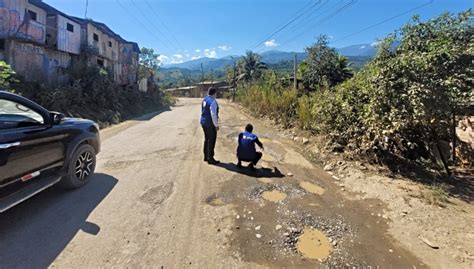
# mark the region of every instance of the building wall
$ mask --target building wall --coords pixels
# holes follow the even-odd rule
[[[104,57],[114,61],[118,61],[119,55],[119,45],[118,41],[106,34],[90,23],[87,23],[86,34],[87,39],[85,43],[89,46],[95,47],[99,50],[99,54]],[[99,41],[95,41],[93,37],[95,33],[98,35]],[[109,40],[112,44],[111,48],[109,45]]]
[[[138,54],[135,52],[133,52],[133,45],[129,43],[119,43],[119,63],[117,68],[118,80],[121,84],[133,84],[137,83],[138,65]]]
[[[15,37],[21,39],[25,39],[39,43],[44,45],[46,36],[46,11],[43,10],[33,5],[29,4],[27,0],[0,0],[0,38]],[[37,21],[30,20],[29,23],[25,23],[25,10],[29,9],[37,13]]]
[[[19,41],[9,40],[6,45],[5,56],[6,60],[12,67],[15,71],[27,81],[41,81],[51,85],[63,84],[68,78],[65,69],[70,65],[71,57],[68,53],[46,48],[42,46],[30,43],[24,43]]]
[[[56,24],[57,30],[57,48],[58,50],[75,54],[80,54],[81,44],[81,25],[67,18],[57,14],[57,26]],[[67,30],[67,23],[73,25],[74,33]]]

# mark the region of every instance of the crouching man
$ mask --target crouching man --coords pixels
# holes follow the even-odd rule
[[[242,161],[250,162],[248,167],[255,170],[255,166],[262,157],[262,153],[256,151],[255,143],[263,150],[264,150],[263,144],[259,140],[257,136],[253,133],[253,127],[250,123],[245,128],[245,132],[240,133],[238,139],[237,156],[238,160],[237,167],[242,168]]]

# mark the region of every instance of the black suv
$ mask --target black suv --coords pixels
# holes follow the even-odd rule
[[[70,118],[65,118],[63,114],[49,111],[37,104],[23,97],[0,90],[0,213],[55,184],[59,183],[67,188],[79,188],[88,182],[94,172],[96,163],[96,155],[100,150],[99,128],[97,124],[89,120]]]

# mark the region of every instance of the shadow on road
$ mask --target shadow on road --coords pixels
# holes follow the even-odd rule
[[[256,178],[281,178],[286,177],[281,173],[277,167],[272,168],[274,169],[266,168],[260,168],[253,170],[249,168],[245,167],[239,168],[235,164],[231,163],[220,163],[215,166],[220,167],[226,169],[226,170]]]
[[[57,186],[51,188],[7,211],[0,215],[0,268],[47,268],[70,242],[79,230],[92,235],[97,235],[100,231],[100,227],[96,224],[86,221],[89,215],[111,191],[119,180],[106,174],[95,174],[88,185],[73,191],[66,191]]]

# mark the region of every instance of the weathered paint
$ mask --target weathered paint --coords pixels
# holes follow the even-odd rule
[[[14,37],[22,39],[25,39],[39,43],[44,44],[46,36],[46,11],[30,4],[29,5],[27,0],[0,0],[0,37],[5,38],[10,37]],[[25,11],[29,9],[37,13],[37,21],[30,20],[26,23],[25,18]]]
[[[120,47],[119,55],[120,67],[119,73],[118,80],[121,84],[133,84],[137,83],[138,63],[138,53],[133,51],[133,45],[130,43],[120,43],[119,47]]]
[[[57,48],[58,50],[67,52],[75,54],[79,54],[81,46],[81,25],[65,17],[58,14],[57,17]],[[67,31],[67,25],[69,22],[73,27],[73,32]]]
[[[29,43],[24,43],[12,40],[7,42],[6,57],[7,62],[11,65],[14,70],[27,81],[41,81],[51,85],[61,84],[67,77],[65,70],[70,64],[71,60],[71,57],[68,53],[46,48],[42,46]]]

